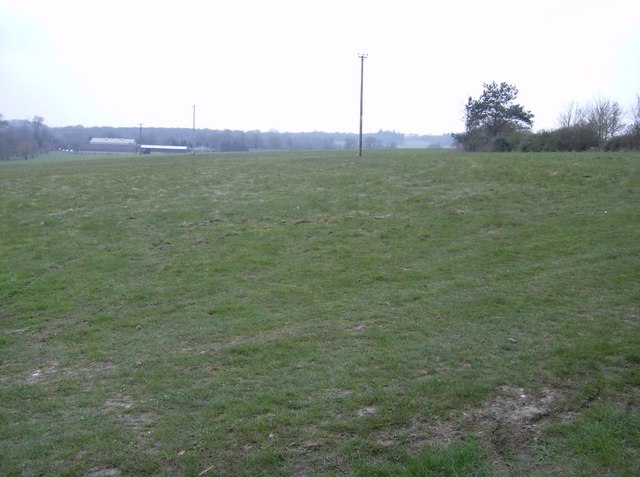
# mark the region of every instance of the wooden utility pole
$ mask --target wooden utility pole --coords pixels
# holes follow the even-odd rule
[[[359,133],[359,156],[362,156],[363,144],[363,137],[362,139],[363,131],[363,79],[364,65],[364,61],[367,57],[366,53],[358,56],[361,60],[361,71],[360,94],[360,110]]]
[[[192,154],[195,154],[195,132],[196,110],[196,106],[194,103],[193,108],[193,123],[192,136],[192,140],[191,144]]]
[[[364,90],[364,61],[367,55],[358,55],[358,58],[360,58],[360,139],[358,142],[358,156],[362,156],[362,101]]]

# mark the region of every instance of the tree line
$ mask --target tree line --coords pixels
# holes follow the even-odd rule
[[[192,147],[198,152],[225,152],[259,150],[309,150],[332,149],[356,149],[358,145],[358,135],[350,133],[302,132],[298,133],[280,132],[273,130],[264,132],[256,131],[196,129],[195,133],[189,128],[84,127],[80,125],[63,127],[47,127],[42,117],[36,116],[30,120],[3,120],[0,114],[0,160],[15,159],[29,159],[39,154],[57,150],[74,151],[82,151],[88,149],[91,138],[124,138],[135,139],[138,144],[148,144]],[[407,135],[394,131],[381,131],[365,135],[363,139],[363,145],[366,149],[403,147],[407,142],[425,147],[451,147],[454,139],[449,135]]]
[[[513,84],[492,82],[484,84],[483,94],[477,99],[469,97],[465,107],[465,132],[448,135],[417,135],[409,136],[393,131],[380,131],[364,136],[363,144],[366,149],[402,147],[406,144],[428,147],[449,147],[453,144],[464,151],[521,151],[525,152],[607,150],[640,150],[640,94],[636,99],[636,103],[626,110],[616,101],[598,98],[585,105],[570,103],[559,115],[557,129],[532,132],[534,114],[516,101],[519,92]],[[307,132],[303,133],[197,129],[184,128],[84,127],[80,125],[58,128],[48,127],[41,116],[35,116],[30,120],[4,120],[0,113],[0,160],[17,158],[28,159],[36,155],[58,149],[82,151],[93,137],[137,139],[138,144],[149,144],[192,147],[197,151],[226,152],[230,151],[275,150],[357,149],[358,135],[350,133]]]
[[[477,99],[470,97],[465,106],[465,132],[453,134],[458,147],[467,151],[519,151],[530,152],[553,151],[618,150],[640,150],[640,94],[636,99],[636,103],[626,110],[617,102],[600,97],[585,105],[571,103],[559,115],[557,129],[532,132],[534,114],[515,102],[519,90],[513,85],[493,82],[484,84],[483,94]]]
[[[40,153],[49,151],[56,147],[57,142],[50,130],[44,123],[44,118],[35,115],[31,120],[17,121],[12,121],[4,120],[0,113],[0,160],[15,158],[29,159]]]

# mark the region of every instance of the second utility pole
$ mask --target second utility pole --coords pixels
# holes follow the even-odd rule
[[[193,126],[192,133],[191,150],[192,154],[195,154],[195,126],[196,116],[195,118],[196,112],[196,106],[194,103],[193,108]]]
[[[359,136],[359,156],[362,156],[362,151],[363,147],[362,144],[363,122],[363,79],[364,63],[364,59],[367,58],[366,54],[358,55],[361,60],[361,74],[360,97],[360,113]]]

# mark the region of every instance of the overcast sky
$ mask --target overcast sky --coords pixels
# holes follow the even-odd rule
[[[515,85],[520,93],[517,101],[535,114],[534,129],[555,128],[558,115],[571,101],[585,103],[597,97],[615,100],[627,109],[640,93],[640,0],[444,0],[437,2],[402,0],[217,0],[146,1],[0,0],[0,113],[7,119],[29,119],[35,115],[44,117],[46,125],[123,126],[192,127],[192,105],[196,105],[196,128],[255,130],[353,132],[358,130],[360,80],[359,52],[369,54],[364,65],[364,131],[393,130],[405,133],[437,134],[464,130],[463,111],[468,96],[479,97],[483,83],[504,81]]]

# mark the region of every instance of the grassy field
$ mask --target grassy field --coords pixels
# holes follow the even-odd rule
[[[369,151],[360,159],[351,152],[318,152],[58,159],[0,164],[0,475],[85,475],[95,477],[139,475],[300,475],[407,476],[640,475],[640,154],[460,154],[449,151]]]

